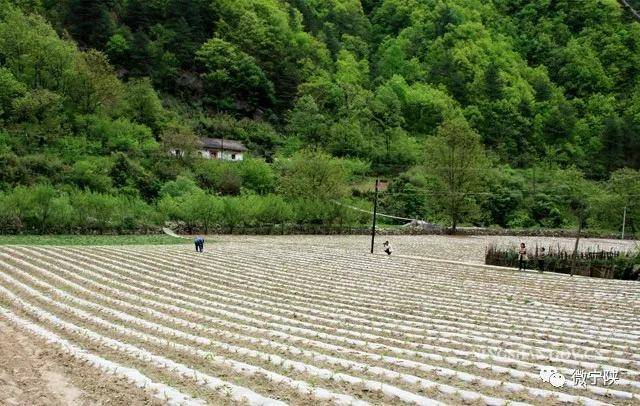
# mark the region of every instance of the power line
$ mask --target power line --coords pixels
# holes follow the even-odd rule
[[[332,202],[336,204],[353,210],[372,215],[375,214],[373,213],[375,212],[366,210],[353,206],[349,205],[333,200]],[[424,221],[424,220],[412,218],[408,218],[390,215],[376,212],[376,216],[384,217],[389,218],[408,221]]]

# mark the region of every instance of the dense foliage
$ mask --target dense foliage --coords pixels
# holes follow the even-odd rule
[[[342,221],[333,201],[369,197],[360,185],[377,175],[389,180],[389,189],[382,194],[381,208],[391,214],[454,224],[498,225],[504,227],[556,227],[575,226],[619,230],[626,206],[627,230],[636,231],[640,217],[640,69],[640,24],[629,9],[616,0],[555,1],[481,0],[208,0],[106,0],[16,1],[0,0],[0,232],[16,232],[132,230],[174,219],[207,229],[211,224],[227,224],[231,212],[239,224],[284,221]],[[241,164],[206,161],[193,154],[174,158],[167,153],[174,148],[193,153],[203,135],[243,140],[255,157]],[[454,142],[460,145],[453,160],[443,156]],[[261,214],[241,212],[244,207],[265,208]]]

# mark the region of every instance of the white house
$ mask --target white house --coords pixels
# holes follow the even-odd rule
[[[201,155],[205,158],[210,159],[218,159],[236,161],[243,161],[243,154],[248,150],[240,141],[234,140],[215,138],[204,138],[200,140],[202,144],[200,151]]]
[[[213,138],[202,138],[200,141],[200,147],[198,150],[202,157],[209,159],[217,159],[233,161],[243,161],[243,156],[247,149],[240,141],[227,139]],[[184,156],[185,152],[178,149],[173,149],[169,153],[174,156]]]

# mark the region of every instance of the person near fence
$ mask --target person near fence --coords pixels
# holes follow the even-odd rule
[[[392,252],[391,246],[388,240],[383,243],[383,249],[385,253],[390,256]]]
[[[200,252],[201,254],[203,251],[205,239],[201,236],[197,236],[194,241],[195,245],[196,252]]]
[[[526,270],[526,264],[528,260],[527,252],[525,243],[524,242],[520,244],[519,255],[519,270]]]
[[[543,273],[545,269],[546,263],[545,264],[546,254],[547,256],[546,251],[544,247],[541,247],[538,253],[538,259],[537,257],[538,263],[538,269],[540,273]]]

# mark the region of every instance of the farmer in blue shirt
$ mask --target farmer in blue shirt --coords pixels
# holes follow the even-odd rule
[[[203,252],[204,244],[205,241],[203,237],[201,236],[197,236],[194,241],[195,245],[196,252]]]

